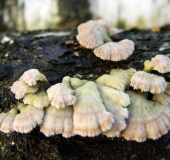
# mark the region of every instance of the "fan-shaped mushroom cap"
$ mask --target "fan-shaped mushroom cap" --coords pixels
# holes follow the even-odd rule
[[[45,107],[47,107],[50,103],[49,99],[48,98],[47,93],[43,90],[42,90],[38,91],[39,92],[32,94],[34,93],[27,94],[24,98],[23,100],[24,104],[34,105],[32,106],[42,109]]]
[[[66,76],[68,77],[63,78],[63,79],[62,83],[59,83],[50,87],[47,91],[48,96],[52,106],[58,108],[58,109],[62,108],[66,108],[64,107],[72,105],[76,102],[76,97],[74,96],[74,92],[71,88],[69,81],[70,81],[70,77]]]
[[[88,81],[86,80],[81,80],[77,78],[70,78],[70,84],[72,89],[75,89],[83,85]]]
[[[130,104],[130,99],[128,95],[121,91],[119,91],[109,87],[101,85],[98,85],[98,86],[100,93],[101,97],[103,100],[104,106],[105,106],[107,111],[112,113],[114,116],[114,120],[115,120],[113,124],[112,125],[111,129],[103,133],[104,134],[108,137],[112,137],[119,136],[121,130],[125,129],[126,125],[125,119],[128,118],[128,112],[127,108],[123,108],[126,106]]]
[[[94,54],[98,57],[104,60],[118,61],[125,60],[131,55],[132,55],[132,54],[134,50],[134,45],[133,41],[126,39],[123,40],[117,43],[113,42],[109,42],[102,45],[94,49]]]
[[[15,117],[13,125],[13,129],[18,132],[23,133],[27,133],[34,129],[35,128],[37,124],[38,124],[38,125],[42,123],[42,120],[44,115],[44,111],[41,109],[35,107],[31,105],[27,105],[20,103],[17,108],[20,110],[20,113]]]
[[[8,133],[13,131],[13,123],[14,119],[17,114],[17,109],[14,108],[9,111],[10,112],[5,113],[1,113],[0,116],[0,130],[5,133]]]
[[[143,71],[139,71],[135,73],[134,74],[131,79],[130,85],[135,89],[141,89],[139,90],[147,92],[148,91],[152,93],[160,93],[164,92],[167,85],[167,84],[164,78],[153,74],[147,73]]]
[[[124,91],[122,90],[125,90],[128,86],[129,88],[130,80],[131,77],[135,71],[134,69],[123,70],[121,69],[114,69],[111,71],[111,75],[105,74],[101,76],[97,79],[96,80],[95,82],[100,84],[104,84],[103,85],[111,87],[116,89]]]
[[[106,28],[109,36],[111,36],[118,33],[118,29],[114,27],[114,24],[106,20],[102,19],[97,19],[99,20],[90,20],[86,22],[79,25],[77,29],[78,29],[78,33],[80,33],[84,31],[89,30],[89,28],[92,28],[96,26],[97,25],[99,25]]]
[[[89,28],[93,28],[94,27],[98,24],[96,20],[89,20],[89,21],[82,23],[77,27],[78,33],[80,33],[84,31],[89,30]]]
[[[161,73],[165,73],[170,72],[170,60],[167,56],[163,55],[157,55],[151,59],[151,66],[153,70],[156,70]]]
[[[72,136],[73,136],[73,108],[71,106],[64,108],[58,109],[54,107],[50,106],[49,107],[45,109],[45,115],[43,121],[41,125],[41,132],[45,134],[48,137],[55,134],[61,134],[64,136],[62,137],[68,138]]]
[[[154,94],[152,99],[155,101],[160,103],[165,106],[170,107],[170,96],[169,95],[165,93],[160,93],[162,94]]]
[[[170,128],[170,108],[164,106],[159,103],[147,100],[146,98],[141,95],[138,94],[133,91],[126,91],[126,93],[130,96],[131,102],[130,106],[128,107],[129,109],[129,117],[127,121],[127,125],[126,129],[122,132],[122,135],[125,139],[130,140],[134,140],[138,142],[141,142],[146,140],[147,138],[156,139],[163,135],[167,133]]]
[[[114,27],[114,24],[109,21],[102,19],[98,19],[96,22],[100,24],[102,26],[106,27],[107,29],[108,35],[111,36],[118,33],[118,29]]]
[[[38,81],[45,83],[48,83],[48,80],[47,79],[43,74],[38,71],[40,70],[35,69],[31,69],[29,70],[24,72],[24,73],[20,78],[20,80],[24,81],[26,83],[30,86],[35,86],[36,85]]]
[[[116,34],[116,28],[113,32],[113,27],[111,28],[108,23],[103,21],[103,23],[101,20],[97,22],[92,20],[78,26],[78,32],[77,39],[81,45],[85,46],[87,48],[93,49],[101,45],[105,42],[110,42],[111,40],[109,36],[109,34],[113,34],[115,32]]]
[[[95,83],[91,81],[89,81],[82,86],[76,89],[75,92],[77,99],[77,100],[73,107],[74,111],[73,118],[74,128],[73,132],[82,136],[87,136],[92,137],[97,135],[108,130],[112,127],[112,123],[114,122],[114,119],[112,114],[106,111],[105,107],[102,103],[102,99],[100,98],[100,94]]]
[[[13,83],[11,87],[11,91],[15,94],[15,98],[18,99],[22,99],[25,95],[29,93],[33,93],[37,92],[39,88],[38,88],[37,84],[36,86],[30,86],[23,81],[17,81]]]

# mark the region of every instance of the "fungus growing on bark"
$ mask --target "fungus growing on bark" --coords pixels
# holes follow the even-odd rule
[[[45,107],[47,107],[50,103],[49,99],[48,98],[47,93],[43,90],[42,89],[36,93],[32,94],[32,93],[26,95],[23,100],[24,104],[34,105],[32,106],[42,109]]]
[[[17,113],[17,109],[14,108],[9,111],[10,112],[5,113],[1,113],[0,116],[0,130],[5,133],[9,133],[13,131],[13,125],[14,119],[18,112]]]
[[[43,132],[47,137],[56,134],[62,134],[62,136],[67,138],[77,134],[84,137],[85,136],[93,137],[102,134],[106,135],[108,137],[113,137],[122,135],[126,140],[135,140],[139,142],[145,141],[147,138],[156,139],[162,135],[167,133],[170,128],[170,83],[167,84],[163,78],[158,76],[141,71],[136,72],[133,68],[125,70],[121,69],[112,69],[110,73],[100,76],[95,82],[86,80],[81,80],[77,78],[72,78],[68,76],[63,78],[62,82],[50,87],[46,92],[41,88],[38,92],[38,87],[40,82],[36,80],[36,86],[30,86],[23,81],[23,79],[14,83],[10,89],[16,94],[16,98],[20,99],[24,97],[23,102],[26,104],[20,103],[17,108],[21,111],[18,115],[16,109],[13,109],[7,113],[0,113],[0,130],[3,132],[8,133],[14,130],[15,131],[23,133],[29,133],[36,125],[40,125],[42,134]],[[143,91],[149,91],[152,93],[163,93],[161,94],[153,94],[153,101],[147,100],[143,95],[135,93],[135,91],[127,91],[126,93],[122,92],[131,85],[136,89],[140,89]],[[26,87],[18,87],[19,85]],[[129,112],[129,119],[128,116],[128,110]]]
[[[71,87],[69,81],[70,81],[70,77],[67,76],[63,78],[62,83],[59,83],[50,87],[47,91],[48,96],[52,106],[58,108],[56,109],[65,108],[67,106],[73,105],[76,101],[76,97],[74,96],[74,92]]]
[[[130,104],[130,99],[128,95],[121,91],[105,86],[98,84],[98,88],[100,92],[101,97],[103,101],[103,103],[107,111],[113,114],[114,118],[114,122],[112,125],[111,129],[110,129],[102,134],[106,135],[108,137],[112,137],[119,136],[120,132],[126,127],[126,123],[125,119],[129,118],[128,117],[128,112],[127,108],[124,108]]]
[[[130,82],[130,84],[135,90],[140,89],[142,91],[146,92],[148,91],[154,94],[155,93],[160,93],[164,92],[167,85],[167,84],[164,78],[156,75],[155,74],[151,74],[144,71],[139,71],[135,73],[134,74],[131,79]]]
[[[72,136],[73,136],[73,108],[74,107],[70,106],[63,108],[58,109],[52,106],[50,106],[45,109],[45,115],[43,121],[41,125],[41,129],[40,131],[45,134],[45,136],[49,137],[50,136],[56,134],[62,134],[63,137],[68,138]]]
[[[113,25],[111,23],[104,20],[100,20],[94,21],[96,20],[91,20],[81,24],[78,27],[78,32],[77,39],[81,45],[86,47],[87,48],[93,49],[105,43],[105,42],[109,42],[112,41],[109,36],[110,36],[117,33],[117,29],[113,27]]]
[[[102,102],[102,100],[100,97],[100,92],[98,91],[96,83],[89,81],[82,86],[76,89],[75,92],[77,99],[76,103],[73,106],[74,111],[73,118],[73,122],[74,128],[73,132],[84,137],[85,136],[93,137],[99,135],[99,134],[108,130],[112,127],[112,123],[114,122],[114,116],[110,113],[106,111],[105,107]]]
[[[99,20],[91,20],[78,26],[78,32],[77,39],[81,45],[87,48],[94,49],[94,54],[98,57],[104,60],[118,61],[127,59],[133,52],[134,50],[134,45],[133,41],[126,39],[123,40],[117,43],[113,42],[112,43],[112,39],[108,36],[110,36],[115,34],[119,31],[115,28],[114,28],[113,24],[105,20],[101,19]]]
[[[79,87],[83,85],[88,81],[86,80],[81,80],[77,78],[70,78],[70,82],[71,88],[75,89],[74,90]]]
[[[44,110],[37,108],[31,105],[26,105],[22,103],[20,103],[17,107],[18,110],[19,108],[20,113],[16,115],[16,116],[13,123],[13,129],[18,132],[23,133],[27,133],[29,132],[38,125],[42,123],[42,121],[44,114]]]
[[[118,42],[119,43],[113,42],[109,42],[102,45],[94,49],[94,54],[98,57],[104,60],[118,61],[125,60],[133,53],[134,49],[134,45],[133,41],[126,39],[123,40]]]
[[[169,57],[168,57],[164,55],[157,55],[150,60],[152,61],[146,60],[144,63],[144,70],[148,72],[152,71],[150,70],[155,70],[161,73],[165,73],[170,72],[170,61]]]
[[[122,135],[125,139],[130,140],[134,140],[138,142],[142,142],[146,140],[148,138],[153,139],[157,139],[163,135],[167,133],[170,128],[170,108],[160,104],[160,103],[148,100],[142,95],[138,94],[133,91],[126,91],[126,93],[130,96],[131,102],[130,106],[128,107],[129,113],[129,117],[127,120],[127,125],[126,129],[122,132]]]
[[[130,79],[135,72],[135,70],[131,68],[131,69],[124,70],[122,69],[117,69],[111,70],[110,75],[106,74],[103,75],[98,78],[97,78],[95,82],[107,86],[120,90],[124,91],[125,89],[129,87],[130,81]]]
[[[30,86],[23,81],[21,80],[14,82],[11,87],[11,91],[15,94],[15,98],[18,99],[22,99],[26,94],[30,93],[34,93],[38,91],[39,87],[37,85],[35,86]]]
[[[24,72],[24,73],[20,78],[20,80],[24,81],[26,83],[30,86],[35,86],[38,82],[45,83],[45,84],[49,82],[48,81],[44,74],[40,73],[39,70],[35,69],[31,69],[29,70]]]

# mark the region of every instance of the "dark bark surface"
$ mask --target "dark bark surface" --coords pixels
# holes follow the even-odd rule
[[[160,31],[155,33],[148,30],[140,31],[135,29],[120,33],[112,37],[113,41],[118,41],[127,38],[133,40],[135,43],[135,52],[126,61],[117,62],[103,61],[96,57],[91,50],[86,49],[80,46],[76,40],[76,30],[71,31],[70,36],[61,36],[63,37],[53,36],[38,37],[37,34],[41,34],[45,32],[58,32],[56,31],[41,31],[20,33],[18,32],[8,32],[0,34],[1,40],[6,35],[12,39],[13,43],[0,43],[0,112],[7,111],[17,103],[9,88],[13,82],[17,80],[23,73],[25,71],[32,68],[36,68],[46,75],[51,85],[60,82],[63,77],[67,75],[72,77],[75,76],[92,80],[105,73],[109,73],[112,68],[121,68],[126,69],[132,67],[136,68],[138,70],[142,70],[144,60],[149,59],[157,54],[170,54],[170,27],[165,25]],[[14,132],[10,134],[5,134],[0,131],[0,159],[5,160],[28,160],[69,159],[79,160],[77,159],[100,160],[112,159],[114,160],[121,159],[125,160],[131,159],[135,160],[142,159],[150,160],[154,159],[166,160],[170,159],[170,132],[157,140],[148,140],[142,143],[138,143],[133,141],[127,141],[122,138],[108,138],[102,135],[92,138],[84,138],[77,136],[68,139],[64,138],[60,135],[56,135],[48,138],[41,134],[38,127],[28,134],[22,134]],[[170,74],[165,74],[166,81],[170,81]]]

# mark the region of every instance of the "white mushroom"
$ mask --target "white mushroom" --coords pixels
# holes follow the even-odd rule
[[[58,108],[56,109],[65,108],[67,106],[69,106],[75,104],[76,100],[76,97],[74,96],[74,92],[71,88],[70,84],[69,80],[70,82],[70,77],[66,76],[68,77],[63,78],[63,79],[62,83],[59,83],[50,87],[47,91],[48,96],[52,106]]]
[[[151,74],[143,71],[139,71],[135,73],[134,74],[131,79],[130,85],[136,90],[136,89],[140,89],[142,91],[146,92],[148,91],[152,93],[160,93],[164,92],[167,85],[167,84],[164,78],[156,75],[155,74]]]
[[[26,94],[30,93],[34,93],[38,91],[39,87],[37,85],[35,86],[30,86],[23,81],[17,81],[13,83],[11,87],[11,91],[15,94],[15,98],[18,99],[22,99]]]
[[[64,136],[62,137],[68,138],[72,136],[73,136],[73,108],[71,106],[64,108],[58,109],[54,107],[50,106],[45,109],[45,115],[43,121],[41,125],[41,132],[45,134],[45,136],[49,137],[50,136],[56,134],[61,134]]]
[[[38,83],[36,82],[48,83],[48,81],[44,74],[40,73],[39,70],[35,69],[31,69],[29,70],[24,72],[24,73],[20,78],[20,80],[24,81],[26,83],[30,86],[34,86]]]
[[[77,100],[73,107],[74,109],[73,120],[74,126],[74,130],[73,132],[82,136],[87,136],[91,137],[99,135],[99,134],[108,130],[112,127],[112,123],[114,122],[114,119],[112,114],[106,111],[105,107],[102,102],[102,99],[100,98],[100,94],[95,83],[91,81],[89,81],[82,86],[76,89],[75,92],[77,99]]]
[[[13,125],[13,129],[18,132],[23,133],[27,133],[33,130],[34,127],[35,129],[36,125],[38,125],[42,123],[42,120],[44,115],[44,111],[41,109],[35,107],[31,105],[27,105],[20,103],[17,108],[20,110],[20,113],[15,117]]]
[[[107,111],[112,113],[114,116],[114,122],[112,125],[111,129],[103,133],[104,134],[108,137],[112,137],[119,136],[120,132],[126,127],[126,123],[125,119],[129,118],[128,117],[128,112],[127,108],[124,107],[127,106],[130,104],[130,99],[128,95],[123,92],[106,86],[100,85],[98,85],[98,86],[100,93],[101,97],[103,100],[104,106],[105,106]]]
[[[123,40],[117,43],[115,42],[109,42],[102,45],[94,49],[94,54],[98,57],[104,60],[118,61],[125,60],[131,55],[132,55],[132,54],[134,50],[134,45],[133,41],[126,39]]]
[[[126,93],[130,96],[131,102],[130,106],[128,107],[129,113],[129,117],[127,120],[127,125],[126,129],[122,132],[122,135],[125,139],[130,140],[134,140],[138,142],[142,142],[146,140],[147,138],[156,139],[167,133],[170,128],[170,108],[160,104],[160,103],[155,102],[148,100],[142,95],[138,94],[133,91],[126,91]]]
[[[13,108],[8,112],[6,113],[1,113],[0,116],[0,130],[5,133],[9,133],[13,131],[13,125],[14,119],[18,112],[17,113],[17,109]]]

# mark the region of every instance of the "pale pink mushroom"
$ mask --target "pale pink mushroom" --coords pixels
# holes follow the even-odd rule
[[[24,73],[20,78],[20,80],[24,81],[26,83],[30,86],[34,86],[39,82],[44,83],[48,83],[48,81],[44,74],[40,73],[39,70],[35,69],[31,69],[29,70],[24,72]]]
[[[68,138],[72,136],[73,136],[73,107],[69,106],[69,107],[57,109],[57,108],[50,106],[45,109],[45,113],[42,124],[41,125],[41,132],[45,134],[45,136],[49,137],[50,136],[57,134],[61,134],[64,136],[62,137]]]
[[[5,133],[9,133],[13,131],[13,125],[14,119],[18,112],[17,113],[17,109],[13,108],[8,112],[6,113],[1,113],[0,116],[0,130]]]
[[[79,25],[78,28],[78,32],[77,39],[81,45],[86,47],[87,48],[93,49],[103,44],[103,43],[111,41],[110,37],[109,36],[114,34],[117,33],[117,29],[113,27],[113,25],[111,23],[104,20],[99,20],[97,21],[91,20],[87,22]]]
[[[64,76],[62,83],[59,83],[50,87],[47,91],[48,96],[52,106],[58,108],[58,109],[62,108],[66,108],[64,107],[69,106],[75,104],[76,100],[76,97],[74,96],[74,92],[71,87],[70,84],[70,77],[66,76],[65,78]]]
[[[142,91],[146,92],[148,91],[152,93],[160,93],[164,92],[167,85],[167,84],[164,78],[156,75],[155,74],[151,74],[143,71],[139,71],[135,73],[134,74],[131,79],[130,82],[131,80],[130,84],[135,90],[140,89]]]
[[[125,40],[120,41],[116,43],[117,42],[109,42],[102,45],[94,49],[94,54],[98,57],[104,60],[118,61],[125,60],[131,55],[132,55],[132,54],[134,50],[134,45],[133,41],[127,39],[123,39]]]
[[[163,135],[167,133],[170,128],[170,108],[160,104],[161,103],[151,101],[146,99],[143,95],[138,94],[133,91],[126,91],[126,93],[130,96],[131,102],[130,106],[128,107],[129,111],[129,117],[127,120],[127,125],[126,129],[122,132],[122,135],[125,139],[130,140],[134,140],[138,142],[141,142],[146,141],[147,138],[153,139],[157,139]]]
[[[18,99],[22,99],[26,94],[30,93],[34,93],[38,91],[39,87],[37,85],[35,86],[29,86],[28,84],[21,80],[14,82],[11,87],[10,86],[12,92],[15,94],[15,98]]]
[[[84,137],[85,136],[93,137],[99,135],[99,134],[108,130],[112,127],[112,125],[114,122],[114,116],[110,113],[106,111],[105,107],[102,102],[102,100],[100,96],[100,92],[98,91],[97,86],[94,82],[90,81],[89,81],[82,86],[76,89],[75,92],[77,99],[76,103],[73,106],[74,111],[73,118],[73,122],[74,128],[73,133],[80,135]]]
[[[144,64],[144,67],[145,65],[144,70],[150,72],[151,70],[155,70],[161,73],[165,73],[170,72],[170,61],[169,57],[168,57],[164,55],[157,55],[150,60],[152,61],[146,60]]]
[[[125,121],[128,117],[128,112],[127,108],[124,108],[130,104],[130,100],[129,96],[122,91],[117,90],[106,86],[100,85],[98,85],[98,88],[100,92],[101,97],[103,101],[103,103],[107,111],[113,114],[114,118],[114,122],[112,125],[111,129],[110,129],[102,134],[106,135],[108,137],[112,137],[119,136],[120,132],[124,129],[125,129],[126,125],[126,121]]]
[[[37,125],[41,124],[42,122],[42,121],[44,114],[44,110],[37,108],[31,105],[26,105],[22,103],[20,103],[17,108],[20,110],[20,113],[17,115],[16,116],[13,123],[13,129],[18,132],[23,133],[28,133],[32,131],[36,126]]]

